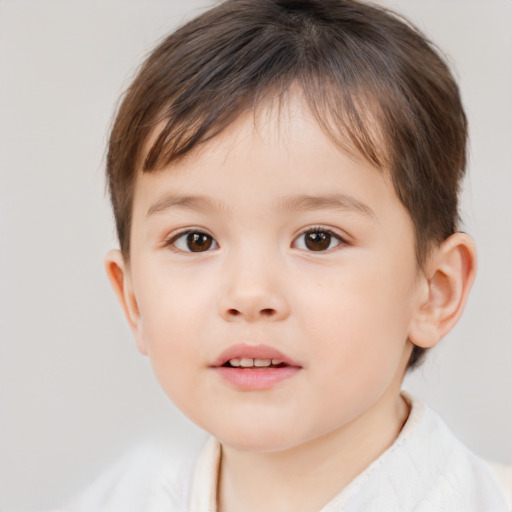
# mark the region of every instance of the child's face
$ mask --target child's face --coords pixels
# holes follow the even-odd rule
[[[130,262],[125,292],[139,349],[148,354],[160,384],[172,400],[195,422],[227,444],[245,449],[276,450],[292,447],[336,431],[369,410],[393,389],[396,395],[411,347],[407,341],[424,282],[416,266],[414,238],[410,217],[398,199],[389,176],[339,150],[313,120],[297,98],[278,114],[276,109],[266,109],[255,119],[252,113],[243,116],[220,135],[170,169],[138,175],[134,199]],[[271,349],[286,355],[289,366],[282,368],[219,368],[229,358],[281,359]]]

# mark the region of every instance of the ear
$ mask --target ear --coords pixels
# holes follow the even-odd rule
[[[106,255],[104,261],[106,272],[112,287],[123,310],[129,325],[134,335],[138,349],[144,355],[148,354],[144,337],[143,324],[134,291],[129,266],[119,250],[111,250]]]
[[[476,273],[477,262],[475,245],[471,237],[464,233],[455,233],[439,245],[433,252],[426,266],[422,280],[418,308],[415,310],[409,333],[409,340],[415,345],[425,348],[430,348],[434,346],[454,327],[464,310]]]

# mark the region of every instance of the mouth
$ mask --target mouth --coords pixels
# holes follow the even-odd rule
[[[229,347],[218,356],[211,366],[218,367],[244,369],[267,369],[287,367],[287,366],[301,368],[301,364],[293,360],[275,348],[267,345],[253,345],[241,343]]]
[[[233,388],[239,391],[260,391],[272,388],[298,374],[303,366],[272,347],[265,345],[257,345],[239,344],[230,347],[220,354],[211,367],[219,376]]]
[[[247,369],[256,368],[261,369],[282,368],[288,366],[290,366],[279,359],[264,359],[242,358],[234,358],[227,361],[221,366],[228,368],[240,368]]]

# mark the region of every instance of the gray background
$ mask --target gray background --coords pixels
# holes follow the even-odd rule
[[[207,1],[56,1],[0,0],[0,510],[16,512],[42,510],[58,506],[97,475],[99,471],[139,441],[165,442],[173,449],[184,451],[201,443],[202,433],[181,416],[157,385],[147,360],[139,355],[106,279],[102,262],[104,253],[115,244],[111,215],[104,195],[103,162],[106,133],[115,102],[144,55],[163,34],[200,11]],[[407,380],[405,386],[440,412],[464,442],[484,457],[512,464],[512,172],[512,3],[508,0],[403,0],[381,2],[404,12],[448,54],[459,78],[471,125],[470,181],[466,184],[463,203],[464,228],[477,240],[480,263],[479,274],[465,316],[452,333],[431,353],[428,363]]]

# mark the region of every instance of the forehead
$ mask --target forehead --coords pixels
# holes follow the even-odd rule
[[[383,128],[381,108],[378,102],[369,91],[340,91],[337,87],[324,85],[322,91],[317,91],[313,95],[310,87],[304,87],[296,81],[282,89],[271,89],[260,91],[254,97],[251,92],[239,107],[233,107],[226,120],[212,120],[207,109],[195,113],[187,120],[176,120],[162,113],[162,118],[150,132],[141,146],[138,169],[145,173],[161,169],[175,167],[171,164],[187,160],[191,155],[196,159],[204,147],[210,152],[213,147],[208,142],[218,138],[227,130],[231,134],[242,126],[246,128],[252,126],[253,134],[279,141],[283,147],[289,130],[295,118],[306,118],[317,125],[331,141],[336,146],[357,160],[365,160],[380,171],[391,169],[387,139]]]
[[[161,170],[146,172],[139,171],[136,183],[135,199],[144,197],[149,214],[160,211],[171,205],[189,206],[200,202],[191,199],[195,190],[214,198],[221,197],[225,207],[235,203],[242,197],[262,204],[271,196],[282,204],[308,205],[312,208],[321,204],[334,206],[340,197],[344,196],[342,203],[362,213],[374,211],[356,196],[366,197],[366,201],[377,202],[385,188],[387,197],[394,197],[388,190],[391,186],[388,173],[370,164],[367,159],[352,147],[350,151],[342,149],[318,123],[302,96],[294,95],[283,101],[268,102],[251,111],[246,111],[219,134]],[[149,145],[159,136],[157,126]],[[151,195],[151,205],[147,204]]]

